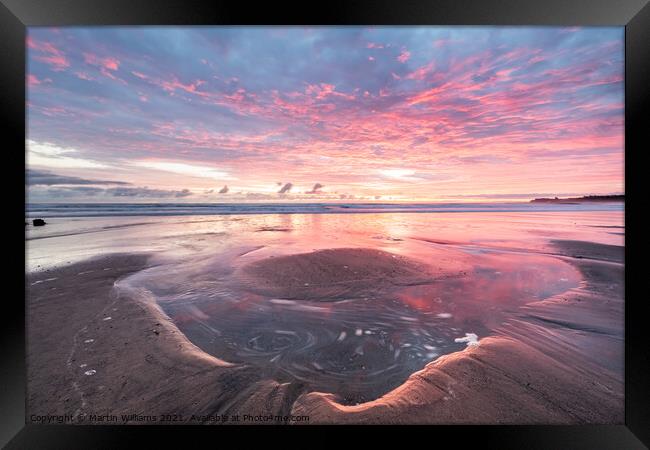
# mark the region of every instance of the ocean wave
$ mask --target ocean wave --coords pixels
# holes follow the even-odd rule
[[[558,211],[622,211],[624,207],[621,203],[544,204],[528,203],[347,203],[224,203],[219,204],[197,203],[145,203],[103,204],[81,203],[77,204],[27,204],[26,217],[74,217],[139,216],[230,215],[265,214],[343,214],[376,213],[451,213],[474,212],[535,212]]]

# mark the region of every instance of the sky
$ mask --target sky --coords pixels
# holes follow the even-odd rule
[[[26,179],[28,202],[283,202],[390,201],[401,202],[526,201],[534,197],[624,193],[624,29],[620,27],[563,28],[541,27],[77,27],[69,28],[29,28],[27,39],[27,108]]]

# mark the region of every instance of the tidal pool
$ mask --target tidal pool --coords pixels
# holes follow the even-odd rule
[[[491,334],[522,305],[561,293],[580,284],[580,273],[569,264],[553,257],[528,252],[510,252],[474,246],[469,248],[413,240],[399,247],[399,253],[445,274],[403,284],[382,283],[376,280],[365,280],[364,289],[359,290],[359,283],[338,285],[335,296],[311,295],[318,287],[293,277],[305,288],[289,296],[263,294],[250,281],[243,285],[238,277],[242,269],[255,262],[292,253],[281,247],[253,246],[235,246],[220,250],[217,254],[168,262],[135,274],[124,281],[137,288],[146,289],[189,340],[204,351],[226,361],[254,366],[262,377],[303,384],[306,390],[333,393],[345,404],[355,404],[375,399],[400,385],[412,374],[443,355],[458,351]],[[337,274],[335,268],[324,266],[317,269]],[[347,267],[344,257],[338,264]]]

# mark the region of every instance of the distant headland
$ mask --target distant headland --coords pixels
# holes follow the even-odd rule
[[[586,202],[625,202],[625,195],[589,195],[589,196],[566,198],[560,198],[556,197],[552,198],[536,198],[532,200],[531,199],[531,203],[562,203],[566,204]]]

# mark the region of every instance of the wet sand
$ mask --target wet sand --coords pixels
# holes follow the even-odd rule
[[[295,414],[308,414],[326,423],[396,423],[537,424],[624,423],[623,387],[623,284],[622,248],[571,240],[565,248],[560,240],[556,245],[561,253],[580,253],[581,259],[571,260],[584,276],[583,285],[560,295],[524,306],[518,317],[503,325],[495,336],[480,340],[479,345],[469,347],[464,351],[444,356],[413,375],[401,386],[378,400],[357,406],[342,406],[325,393],[308,393],[297,399],[292,410]],[[618,262],[601,261],[606,254]]]
[[[137,300],[123,292],[119,296],[113,288],[114,281],[147,266],[146,255],[120,255],[101,258],[27,276],[28,384],[28,422],[36,421],[31,415],[69,414],[93,423],[123,423],[122,413],[128,423],[153,423],[138,416],[156,416],[155,423],[161,423],[161,414],[168,422],[219,423],[218,414],[308,416],[310,423],[623,423],[623,281],[622,248],[589,243],[557,241],[558,252],[579,269],[585,279],[580,287],[519,309],[517,316],[504,323],[494,334],[463,350],[441,357],[410,377],[405,383],[377,400],[353,406],[341,405],[333,395],[308,391],[299,383],[282,383],[264,378],[252,366],[232,365],[206,354],[190,343],[155,303]],[[277,289],[287,278],[275,278],[274,272],[264,265],[251,268],[247,275],[263,278],[271,289]],[[376,258],[379,266],[400,272],[408,280],[416,268],[399,262],[393,266],[381,256]],[[304,289],[304,283],[324,283],[319,274],[306,272],[310,281],[297,277],[295,289]],[[317,261],[336,273],[342,268],[332,268],[332,257],[325,252]],[[280,269],[303,263],[289,257],[276,265]],[[382,279],[388,274],[381,270],[372,275]],[[280,417],[262,423],[284,423]],[[242,423],[261,423],[252,419]]]
[[[239,408],[264,413],[280,414],[288,410],[290,403],[284,401],[291,389],[269,380],[261,380],[250,367],[233,367],[197,349],[155,305],[116,295],[112,285],[117,278],[146,267],[146,255],[114,255],[40,273],[27,279],[28,300],[27,313],[27,363],[28,369],[27,422],[36,422],[38,415],[73,415],[71,423],[173,423],[190,421],[194,423],[219,423],[214,417],[200,417],[235,411]],[[173,415],[166,420],[161,420],[161,415]],[[110,420],[112,415],[117,416],[117,421]],[[192,413],[198,417],[191,421]]]
[[[302,298],[332,301],[338,299],[343,293],[347,297],[362,297],[395,286],[417,285],[431,282],[440,277],[455,273],[450,270],[434,272],[428,267],[414,260],[384,251],[361,248],[339,248],[263,259],[244,266],[240,271],[239,278],[247,290],[269,296],[280,296],[285,299]]]

